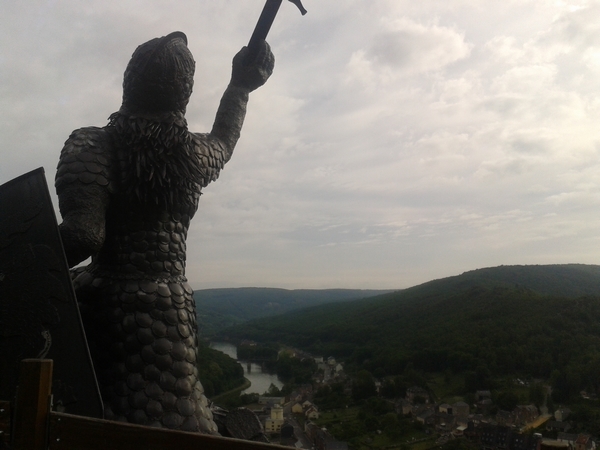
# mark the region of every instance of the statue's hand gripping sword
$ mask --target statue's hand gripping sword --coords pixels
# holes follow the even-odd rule
[[[245,63],[251,62],[257,55],[260,49],[260,44],[267,36],[273,22],[282,3],[282,0],[267,0],[248,44],[248,52],[245,59]],[[295,4],[304,16],[307,12],[304,8],[300,0],[289,0],[290,2]]]

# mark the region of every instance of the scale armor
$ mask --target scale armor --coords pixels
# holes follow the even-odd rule
[[[72,133],[61,152],[55,184],[63,221],[59,227],[69,266],[73,267],[91,255],[92,264],[75,270],[74,284],[105,409],[105,418],[144,425],[215,434],[219,433],[198,377],[196,313],[192,290],[185,277],[186,239],[190,222],[196,211],[202,188],[218,178],[220,171],[231,156],[243,123],[249,93],[264,83],[272,72],[274,59],[266,42],[258,57],[249,64],[242,64],[244,49],[234,58],[232,80],[224,93],[211,134],[189,133],[184,115],[193,84],[194,62],[183,33],[176,32],[147,42],[137,47],[125,72],[123,102],[119,111],[110,116],[108,126],[80,128]]]
[[[187,199],[172,205],[170,209],[145,205],[132,206],[130,199],[131,194],[123,183],[124,175],[113,173],[115,166],[126,172],[125,160],[110,128],[89,127],[75,131],[65,144],[57,172],[56,187],[60,196],[76,195],[92,187],[102,189],[108,194],[109,206],[106,212],[106,240],[91,264],[78,274],[74,283],[105,406],[105,418],[139,424],[215,434],[217,430],[200,382],[196,364],[197,334],[196,313],[193,292],[184,275],[187,231],[198,204],[199,192],[187,191]],[[198,180],[200,187],[216,178],[224,162],[218,146],[202,145],[202,135],[194,135],[192,140],[196,154],[206,168],[207,179]]]

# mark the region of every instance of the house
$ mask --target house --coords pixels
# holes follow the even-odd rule
[[[294,403],[296,402],[301,403],[308,398],[312,396],[313,389],[311,384],[305,384],[300,386],[293,391],[291,393],[289,397],[289,401]]]
[[[429,403],[429,395],[428,391],[422,388],[415,386],[407,389],[406,397],[409,401],[414,403],[416,397],[417,398],[421,398],[425,400],[425,403]]]
[[[518,405],[513,412],[515,419],[514,423],[521,426],[534,421],[539,417],[539,411],[535,405]]]
[[[565,421],[570,414],[571,413],[570,409],[566,408],[558,408],[554,413],[555,420],[560,422]]]
[[[455,428],[452,433],[455,437],[460,437],[464,436],[465,431],[467,430],[468,426],[462,425]]]
[[[409,415],[412,411],[412,406],[410,402],[407,400],[403,399],[395,403],[395,409],[397,414]]]
[[[584,434],[580,434],[575,442],[575,450],[595,450],[596,446],[595,442],[591,439],[591,436]]]
[[[288,398],[289,398],[289,401],[293,403],[300,402],[304,399],[303,398],[301,394],[298,390],[295,390],[291,392]]]
[[[447,404],[448,403],[443,403],[438,406],[438,411],[441,413],[448,414],[452,414],[452,409],[451,405]]]
[[[294,414],[302,414],[304,411],[304,409],[300,403],[296,403],[292,406],[291,411]]]
[[[460,401],[453,404],[451,409],[453,409],[451,413],[457,416],[468,416],[470,412],[470,409],[468,404],[462,401]]]
[[[435,413],[433,409],[432,408],[428,408],[416,415],[416,420],[421,423],[425,425],[431,425],[435,424]]]
[[[558,433],[557,440],[559,442],[568,445],[569,450],[596,450],[596,444],[591,438],[591,436],[584,434],[570,434],[560,432],[562,433]]]
[[[481,391],[477,391],[475,396],[476,398],[476,402],[481,402],[482,400],[489,399],[491,400],[491,392],[488,390],[479,390]]]
[[[318,419],[319,417],[319,412],[317,408],[313,405],[306,409],[306,410],[304,413],[307,419]]]
[[[585,434],[580,434],[558,433],[556,440],[563,443],[568,444],[570,450],[594,450],[596,447],[596,443],[591,439],[589,435]]]

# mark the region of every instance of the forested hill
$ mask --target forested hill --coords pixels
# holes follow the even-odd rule
[[[256,318],[275,315],[312,306],[367,298],[390,292],[390,290],[329,289],[319,290],[311,290],[307,289],[291,290],[272,288],[223,288],[198,290],[194,292],[199,322],[202,336],[209,337],[226,327],[238,324]]]
[[[409,289],[372,298],[341,304],[331,304],[246,323],[226,331],[229,336],[266,341],[277,341],[301,347],[325,356],[330,355],[346,358],[348,362],[375,372],[392,375],[400,373],[410,361],[416,368],[428,371],[472,371],[482,374],[481,379],[494,375],[521,373],[525,376],[549,378],[553,376],[571,380],[569,390],[591,383],[600,385],[600,266],[574,265],[553,265],[549,266],[507,266],[471,271],[458,276],[429,282]]]
[[[565,264],[563,265],[526,265],[503,266],[473,270],[456,277],[454,279],[504,282],[510,285],[519,285],[540,293],[554,296],[575,297],[587,295],[600,295],[600,265]],[[443,282],[450,279],[438,280]]]

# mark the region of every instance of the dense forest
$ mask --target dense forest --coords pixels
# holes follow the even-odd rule
[[[206,337],[211,336],[223,329],[252,319],[281,314],[287,312],[321,304],[342,302],[376,296],[391,291],[385,290],[334,289],[314,290],[307,289],[291,290],[271,288],[223,288],[198,290],[194,292],[197,309],[198,321],[202,336]]]
[[[600,388],[600,266],[554,265],[550,266],[506,266],[468,272],[460,276],[437,280],[402,291],[351,302],[313,307],[279,316],[256,320],[228,329],[225,333],[230,337],[252,339],[262,342],[279,342],[306,349],[318,355],[331,355],[345,359],[348,366],[366,370],[380,377],[402,373],[408,365],[422,371],[464,373],[468,390],[489,388],[497,377],[514,375],[551,380],[555,401],[564,401],[584,389],[597,393]]]
[[[212,349],[205,344],[200,342],[198,352],[198,362],[199,376],[205,391],[205,395],[209,398],[235,388],[244,384],[244,371],[241,365],[237,361],[220,351]]]

